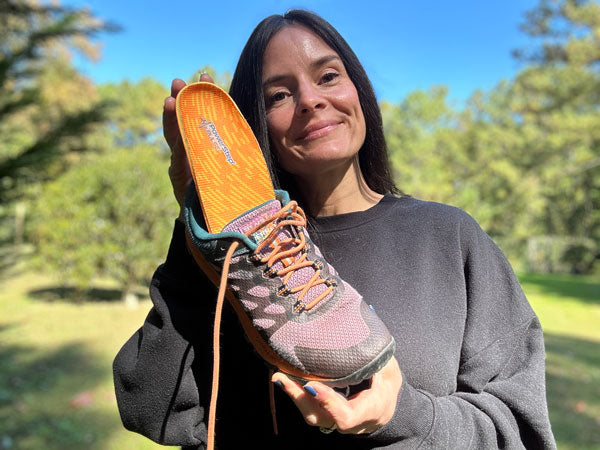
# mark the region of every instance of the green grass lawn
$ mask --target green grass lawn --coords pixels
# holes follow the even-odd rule
[[[548,400],[551,420],[559,449],[600,449],[600,282],[589,277],[525,275],[520,277],[523,288],[540,319],[544,330],[547,355],[547,376]]]
[[[111,367],[112,359],[122,344],[141,324],[150,306],[149,300],[143,300],[137,309],[128,309],[119,299],[119,292],[108,287],[91,291],[83,302],[73,291],[57,288],[51,279],[28,273],[0,281],[0,449],[103,449],[126,450],[163,448],[142,437],[124,430],[119,419],[113,389]],[[552,422],[560,449],[600,449],[600,306],[600,284],[587,278],[534,276],[521,276],[524,289],[541,320],[546,335],[548,395]]]
[[[142,301],[137,309],[127,309],[119,299],[118,291],[107,289],[94,291],[96,299],[79,302],[71,292],[54,288],[52,281],[32,274],[26,274],[2,283],[0,287],[0,449],[104,449],[119,450],[164,448],[139,435],[124,430],[118,414],[112,379],[111,365],[116,352],[129,336],[142,324],[150,306],[149,300]]]

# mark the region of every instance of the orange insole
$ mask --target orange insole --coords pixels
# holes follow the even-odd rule
[[[207,232],[218,233],[232,220],[250,209],[275,198],[274,191],[268,170],[259,145],[250,127],[233,101],[227,93],[212,83],[200,82],[185,86],[179,93],[176,100],[176,110],[178,122],[188,160],[207,226]]]

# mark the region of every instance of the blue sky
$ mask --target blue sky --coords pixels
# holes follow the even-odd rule
[[[149,75],[168,86],[172,78],[189,78],[199,67],[209,64],[219,71],[233,72],[240,53],[252,30],[260,20],[271,14],[280,14],[291,8],[302,7],[316,12],[333,24],[356,52],[372,81],[379,99],[398,102],[411,91],[441,84],[448,85],[452,99],[462,102],[477,88],[489,89],[502,79],[511,77],[522,67],[511,56],[510,51],[529,42],[518,28],[526,12],[537,4],[536,0],[452,0],[390,1],[376,0],[348,1],[320,0],[290,1],[286,0],[238,1],[209,0],[205,1],[113,0],[65,0],[64,5],[87,6],[98,16],[115,22],[124,27],[122,32],[101,37],[104,46],[100,62],[94,64],[77,59],[76,64],[96,82],[136,81]]]

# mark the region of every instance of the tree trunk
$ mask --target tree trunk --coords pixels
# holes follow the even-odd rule
[[[14,247],[19,247],[23,244],[24,230],[24,226],[26,211],[26,204],[20,201],[16,203],[15,208],[15,217],[14,240]]]
[[[137,309],[139,305],[139,300],[134,290],[135,284],[135,280],[129,279],[125,284],[122,291],[123,293],[122,299],[127,309]]]

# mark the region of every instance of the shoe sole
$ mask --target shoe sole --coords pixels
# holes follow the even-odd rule
[[[286,374],[303,384],[309,381],[319,381],[332,387],[344,387],[357,384],[364,380],[369,378],[384,367],[394,354],[395,350],[395,342],[392,337],[391,342],[367,365],[347,376],[335,379],[316,376],[302,371],[285,360],[281,358],[263,338],[254,326],[250,318],[231,290],[227,289],[225,296],[234,309],[238,318],[244,329],[246,337],[260,358],[264,360],[267,365]],[[186,238],[188,247],[198,265],[215,286],[219,286],[220,274],[204,257],[196,247],[186,230]]]
[[[218,233],[232,220],[253,208],[275,198],[272,182],[260,147],[250,127],[234,102],[225,91],[211,83],[200,82],[186,85],[179,93],[176,99],[176,114],[189,164],[209,233]]]

